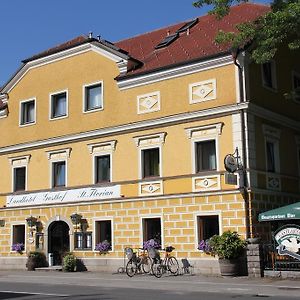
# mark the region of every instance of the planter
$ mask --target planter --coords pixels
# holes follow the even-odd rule
[[[219,259],[219,263],[221,275],[224,276],[236,276],[239,274],[239,270],[240,260],[238,259]]]

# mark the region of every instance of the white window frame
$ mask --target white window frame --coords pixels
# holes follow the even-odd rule
[[[280,156],[279,145],[281,130],[265,124],[263,124],[264,141],[265,161],[265,169],[267,173],[274,174],[273,172],[268,172],[267,169],[267,142],[270,142],[274,144],[274,148],[275,168],[275,174],[280,172]]]
[[[261,73],[262,83],[263,87],[272,91],[277,91],[277,78],[276,65],[275,60],[271,60],[268,62],[266,62],[271,64],[272,87],[271,87],[267,85],[265,80],[263,68],[263,64],[261,64]]]
[[[148,215],[140,216],[140,244],[142,248],[143,244],[144,228],[143,229],[144,220],[147,219],[159,218],[160,219],[161,227],[161,248],[164,248],[164,229],[163,216],[161,215],[153,214],[155,215],[147,214]]]
[[[107,183],[111,183],[113,181],[112,174],[112,164],[113,166],[112,159],[112,153],[111,151],[107,151],[107,152],[96,153],[92,155],[93,162],[93,166],[92,170],[93,174],[92,173],[93,182],[94,184],[98,184],[96,181],[96,159],[97,157],[106,156],[110,156],[110,180],[108,181],[104,181],[103,184]],[[101,182],[99,183],[100,185],[101,183]]]
[[[68,117],[68,104],[69,102],[68,89],[64,89],[66,90],[57,91],[49,94],[49,120],[52,121],[53,121],[66,118]],[[53,103],[53,97],[57,95],[62,94],[62,93],[66,93],[66,114],[62,116],[57,117],[53,117],[52,115]]]
[[[160,178],[163,176],[162,173],[162,146],[160,145],[156,145],[154,146],[147,146],[139,148],[139,179],[151,180],[153,178]],[[159,174],[158,176],[146,177],[143,176],[143,168],[144,168],[142,151],[146,150],[150,150],[151,149],[158,149],[159,151]]]
[[[58,189],[63,188],[68,186],[67,180],[68,176],[68,161],[65,159],[54,159],[49,163],[51,164],[50,171],[50,188],[53,189]],[[53,167],[54,163],[58,163],[56,162],[65,162],[65,185],[63,186],[54,187],[53,184],[54,184],[54,180],[53,173],[54,169]]]
[[[219,228],[219,234],[220,236],[223,232],[222,227],[223,229],[222,222],[222,215],[221,211],[206,211],[204,212],[198,212],[194,214],[194,231],[196,236],[195,237],[195,248],[198,252],[199,234],[198,217],[213,216],[218,216]]]
[[[98,81],[86,84],[83,85],[82,94],[83,92],[83,113],[90,113],[104,110],[104,85],[103,80],[99,81]],[[102,93],[101,97],[102,103],[101,107],[89,110],[86,110],[86,88],[94,86],[95,85],[101,85],[101,89]]]
[[[21,100],[19,104],[19,127],[25,127],[33,125],[35,125],[37,121],[37,102],[35,97],[33,97],[25,100]],[[34,101],[34,122],[26,123],[23,124],[22,121],[23,112],[22,108],[24,104],[32,101]]]
[[[22,168],[26,167],[25,168],[25,190],[23,191],[27,191],[28,190],[27,186],[28,178],[28,166],[26,164],[22,164],[24,165],[14,166],[12,168],[12,192],[16,193],[17,192],[23,192],[21,191],[15,191],[15,179],[16,181],[15,174],[15,169]]]
[[[25,226],[24,235],[25,235],[24,238],[24,252],[26,252],[27,246],[27,237],[26,239],[27,235],[28,227],[26,223],[27,222],[22,222],[14,221],[16,222],[11,222],[11,228],[10,233],[11,231],[10,238],[10,246],[9,244],[10,249],[10,253],[14,253],[16,251],[12,251],[13,239],[13,226],[19,225],[23,225]]]
[[[94,227],[93,233],[92,250],[93,252],[97,252],[99,251],[95,250],[96,244],[96,223],[102,221],[111,221],[111,250],[108,250],[112,252],[114,251],[114,219],[109,217],[108,218],[104,217],[100,217],[102,218],[97,218],[93,219],[93,229]]]

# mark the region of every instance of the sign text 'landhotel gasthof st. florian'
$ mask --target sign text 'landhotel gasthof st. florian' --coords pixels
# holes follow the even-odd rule
[[[71,202],[76,202],[83,201],[109,199],[116,198],[120,198],[120,185],[116,185],[112,186],[95,188],[85,188],[62,191],[33,193],[19,195],[15,195],[7,196],[6,203],[6,207],[26,206],[35,205],[42,205],[53,204]]]

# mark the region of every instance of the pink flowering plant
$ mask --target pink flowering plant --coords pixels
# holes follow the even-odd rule
[[[96,243],[95,250],[100,252],[100,254],[104,254],[108,253],[109,250],[111,250],[111,244],[106,240],[104,240],[104,241],[97,244]]]
[[[24,244],[22,243],[16,243],[12,245],[12,251],[15,251],[19,253],[23,253],[22,252],[24,249]]]

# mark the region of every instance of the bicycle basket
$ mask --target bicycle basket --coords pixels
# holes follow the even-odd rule
[[[166,248],[166,252],[170,253],[171,252],[175,249],[173,246],[169,246],[167,247]]]
[[[158,250],[154,248],[150,248],[149,250],[148,248],[148,253],[150,258],[152,259],[156,259],[160,258],[160,254]]]
[[[129,260],[132,259],[133,255],[133,249],[131,248],[125,248],[125,252],[127,257]]]

